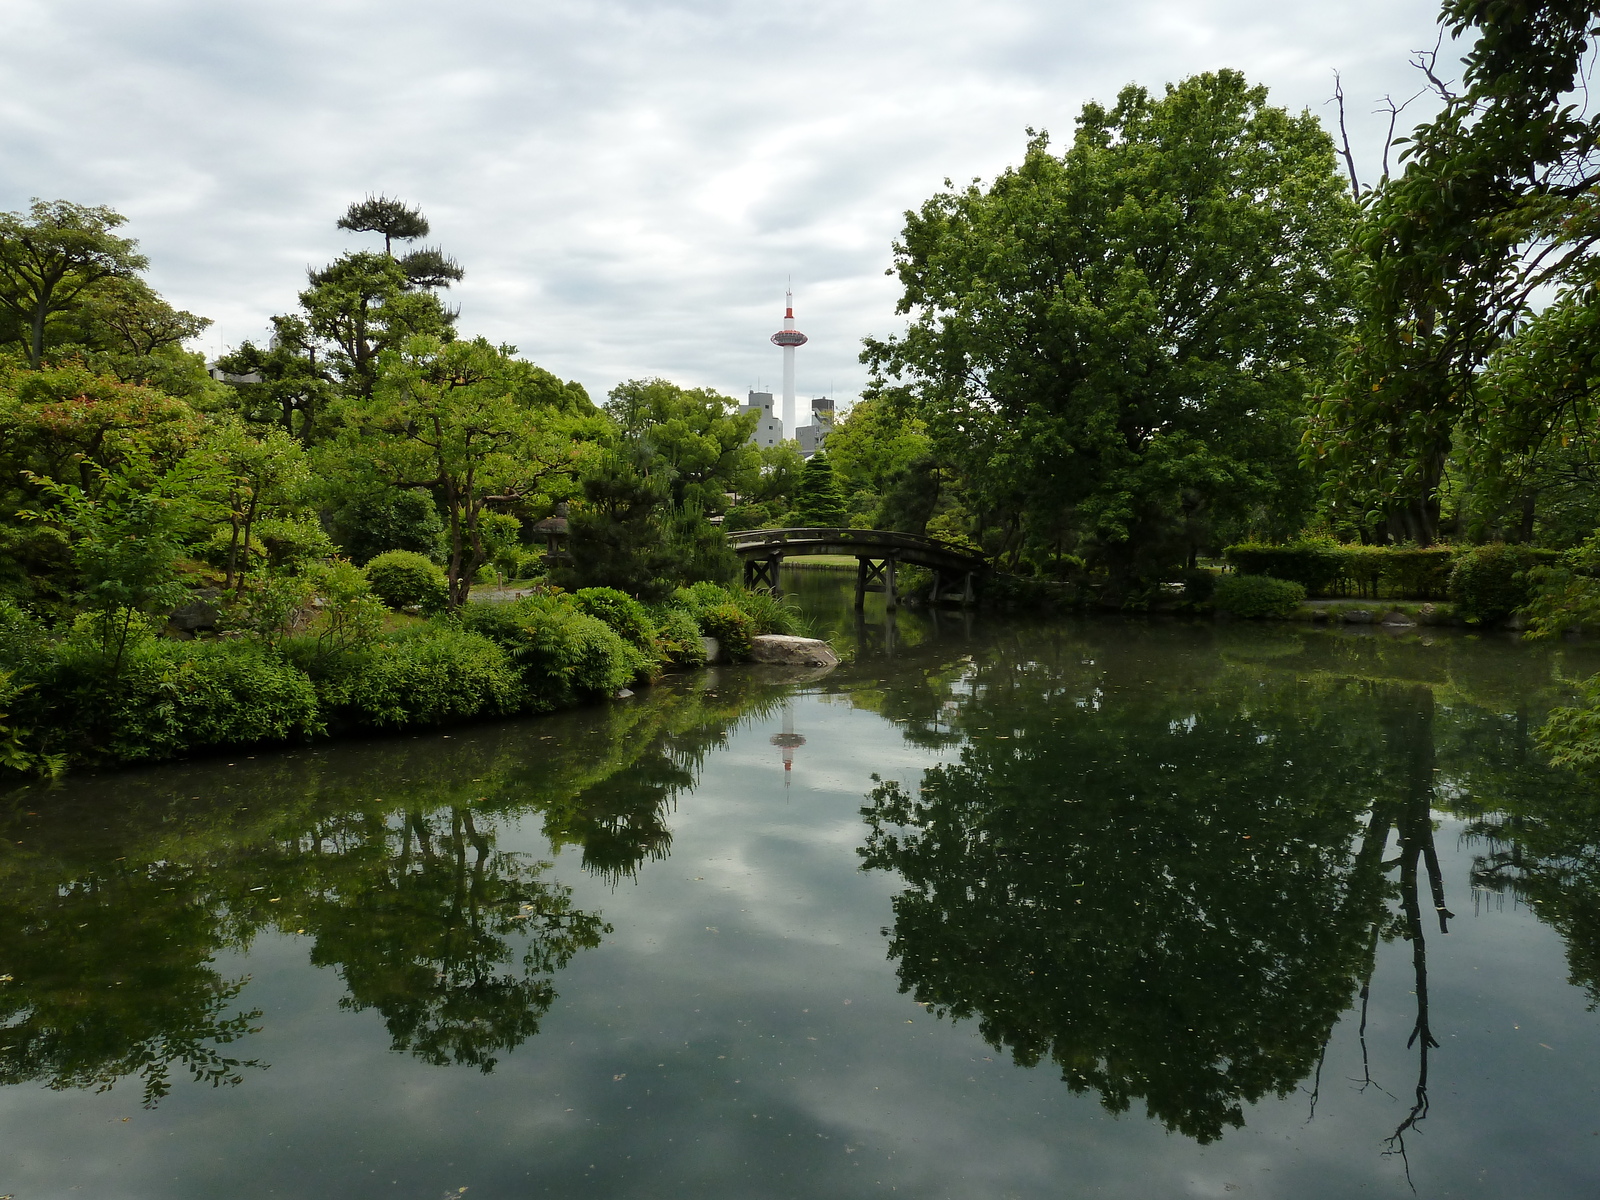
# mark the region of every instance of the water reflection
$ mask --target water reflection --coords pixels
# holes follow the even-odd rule
[[[1428,1115],[1429,1053],[1439,1047],[1428,991],[1428,938],[1448,933],[1450,917],[1434,839],[1434,809],[1484,812],[1471,827],[1487,848],[1477,867],[1479,885],[1513,887],[1541,904],[1572,944],[1575,973],[1597,962],[1594,802],[1550,803],[1573,788],[1531,760],[1526,716],[1509,724],[1470,702],[1444,651],[1418,657],[1415,646],[1290,637],[1230,646],[1226,632],[1216,639],[1047,635],[1036,631],[1025,647],[999,647],[936,665],[898,689],[858,691],[857,700],[902,723],[911,742],[958,751],[914,785],[883,779],[868,795],[864,864],[903,876],[888,942],[903,988],[940,1015],[977,1021],[984,1038],[1026,1067],[1051,1062],[1074,1092],[1093,1091],[1113,1113],[1141,1100],[1152,1118],[1203,1143],[1244,1122],[1244,1106],[1308,1083],[1313,1115],[1329,1033],[1353,1003],[1361,1004],[1361,1039],[1379,939],[1409,941],[1416,1015],[1406,1043],[1415,1055],[1416,1083],[1387,1148],[1404,1156],[1407,1133]],[[1483,723],[1496,723],[1501,738],[1481,738]],[[1448,756],[1437,753],[1443,723]]]
[[[579,847],[585,870],[614,883],[670,849],[669,815],[676,796],[693,785],[704,756],[742,719],[768,711],[786,691],[783,678],[746,673],[659,686],[625,705],[432,737],[227,764],[202,764],[76,781],[67,792],[30,787],[7,795],[0,855],[0,1082],[105,1090],[123,1078],[138,1078],[147,1107],[168,1094],[175,1071],[215,1086],[239,1084],[257,1063],[227,1049],[257,1030],[260,1011],[235,1004],[248,979],[216,970],[219,955],[244,951],[265,932],[307,937],[310,963],[335,969],[346,990],[340,1007],[380,1013],[395,1049],[432,1064],[494,1069],[499,1057],[534,1035],[555,997],[557,972],[610,931],[601,914],[575,908],[570,889],[548,878],[550,863],[501,849],[502,830],[536,812],[553,847]]]
[[[847,603],[817,609],[817,631],[858,658],[804,688],[884,719],[818,709],[786,680],[738,668],[678,680],[622,703],[530,721],[249,761],[166,767],[0,797],[0,984],[0,1081],[102,1089],[124,1079],[154,1104],[185,1076],[222,1086],[255,1077],[250,1032],[265,1023],[234,960],[273,935],[339,979],[342,1007],[382,1023],[391,1049],[487,1088],[515,1083],[566,982],[567,1002],[606,1010],[590,1059],[547,1036],[549,1059],[578,1054],[574,1073],[615,1081],[614,1046],[641,1030],[676,1048],[637,1061],[673,1075],[671,1104],[698,1133],[714,1126],[726,1087],[753,1080],[721,1041],[750,1015],[748,996],[800,955],[820,980],[844,957],[873,966],[851,977],[852,1007],[770,1018],[773,1108],[804,1092],[835,1099],[852,1063],[889,1041],[865,1016],[864,991],[894,992],[876,953],[833,956],[831,938],[882,894],[863,885],[849,912],[821,909],[822,940],[788,924],[849,873],[833,849],[861,835],[868,867],[895,873],[890,951],[904,991],[1116,1111],[1144,1108],[1163,1126],[1205,1143],[1256,1117],[1247,1106],[1303,1087],[1314,1116],[1323,1082],[1353,1073],[1328,1040],[1341,1019],[1374,1051],[1358,1082],[1401,1098],[1378,1132],[1397,1154],[1427,1114],[1440,1046],[1461,1047],[1472,1014],[1442,1002],[1440,945],[1472,900],[1439,870],[1441,812],[1466,822],[1476,892],[1530,905],[1566,938],[1573,979],[1600,999],[1600,806],[1572,780],[1540,765],[1529,736],[1560,689],[1551,662],[1511,645],[1350,637],[1279,629],[975,622],[970,614],[851,614]],[[649,946],[593,975],[573,970],[607,935],[629,897],[686,921],[636,911]],[[745,718],[775,720],[726,765],[692,835],[675,808]],[[654,871],[639,889],[613,890],[673,852],[673,826],[739,888],[710,888],[697,871]],[[872,788],[863,831],[851,824],[868,765],[910,760],[931,768]],[[915,1023],[914,1057],[885,1062],[940,1087],[928,1022]],[[796,788],[779,826],[744,801],[780,774]],[[575,892],[558,878],[534,830],[600,884]],[[843,813],[816,784],[825,771],[842,779]],[[692,906],[724,904],[719,933]],[[550,1126],[598,1162],[573,1126]],[[1389,1015],[1403,1003],[1404,1029],[1364,1021]],[[628,992],[642,1018],[610,1015]],[[1373,973],[1401,952],[1405,977]],[[278,977],[310,995],[309,970]],[[940,1103],[966,1103],[952,1077]]]

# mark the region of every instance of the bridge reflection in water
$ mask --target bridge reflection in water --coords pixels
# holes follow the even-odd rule
[[[742,531],[728,534],[728,543],[743,560],[746,587],[765,587],[780,593],[780,568],[784,557],[828,555],[856,557],[858,565],[853,606],[862,609],[866,592],[884,592],[888,609],[898,608],[896,569],[901,562],[926,568],[934,574],[930,602],[971,604],[988,569],[986,561],[946,542],[923,536],[882,530],[829,528],[791,528]]]

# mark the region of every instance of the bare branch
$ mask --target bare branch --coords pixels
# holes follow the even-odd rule
[[[1359,202],[1361,191],[1347,128],[1345,102],[1340,72],[1335,69],[1334,74],[1335,83],[1334,94],[1327,103],[1336,103],[1342,144],[1342,148],[1339,152],[1345,161],[1351,184],[1353,198]],[[1387,146],[1384,160],[1387,162]]]
[[[1382,168],[1382,179],[1387,180],[1390,174],[1389,155],[1392,146],[1398,117],[1409,105],[1425,93],[1427,89],[1422,89],[1403,103],[1396,105],[1390,94],[1385,94],[1375,112],[1387,112],[1389,116],[1388,128],[1383,147]]]
[[[1430,51],[1415,51],[1410,63],[1424,74],[1433,90],[1443,99],[1448,102],[1456,99],[1456,95],[1451,91],[1448,83],[1439,79],[1435,71],[1444,33],[1442,29],[1435,47]]]

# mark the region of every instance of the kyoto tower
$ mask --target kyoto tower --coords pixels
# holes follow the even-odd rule
[[[792,298],[792,289],[786,289],[786,309],[783,329],[773,334],[770,341],[783,349],[783,395],[782,420],[784,437],[793,439],[796,435],[797,423],[795,387],[794,353],[796,348],[807,343],[807,336],[795,328]]]

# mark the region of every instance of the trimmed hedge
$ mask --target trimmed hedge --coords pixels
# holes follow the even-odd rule
[[[1447,546],[1428,547],[1347,545],[1325,540],[1308,540],[1280,545],[1243,543],[1225,548],[1224,557],[1239,573],[1266,576],[1298,583],[1311,595],[1355,594],[1376,599],[1380,589],[1387,589],[1391,598],[1436,599],[1445,597],[1458,550]]]
[[[1216,609],[1244,618],[1256,618],[1272,616],[1285,616],[1294,611],[1306,598],[1305,588],[1299,583],[1261,575],[1234,574],[1225,576],[1217,581],[1213,594],[1213,604]]]
[[[1344,576],[1346,560],[1343,547],[1336,543],[1316,541],[1276,545],[1260,543],[1242,543],[1224,548],[1224,557],[1240,575],[1267,576],[1300,584],[1308,594],[1321,595],[1333,590]]]

